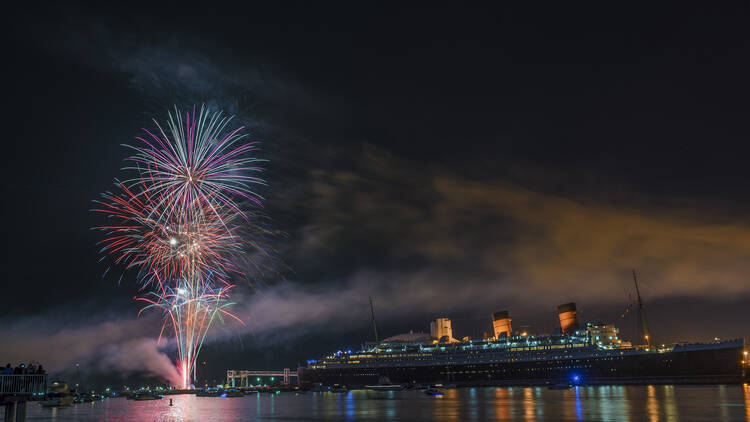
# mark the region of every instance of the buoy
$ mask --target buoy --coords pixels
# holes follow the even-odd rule
[[[170,397],[169,406],[173,406],[173,401]]]

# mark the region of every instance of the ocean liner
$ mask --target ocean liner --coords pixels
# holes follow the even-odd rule
[[[560,326],[557,334],[540,336],[512,330],[509,312],[503,311],[492,314],[494,337],[478,340],[466,338],[460,341],[453,338],[450,319],[439,318],[432,322],[430,333],[409,333],[366,344],[360,351],[338,351],[321,359],[308,361],[307,366],[299,369],[300,380],[305,383],[335,384],[353,386],[377,385],[387,380],[389,384],[517,385],[550,385],[563,383],[576,384],[735,383],[743,380],[747,356],[743,339],[687,344],[651,345],[642,305],[638,297],[640,337],[646,344],[635,346],[618,338],[619,330],[612,324],[592,323],[580,324],[575,302],[558,306]]]

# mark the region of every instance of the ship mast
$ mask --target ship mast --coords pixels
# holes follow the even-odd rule
[[[636,291],[638,308],[638,320],[641,330],[642,328],[643,339],[645,339],[647,345],[649,348],[651,343],[650,336],[647,325],[644,307],[639,290],[635,268],[632,272]]]
[[[371,311],[371,316],[373,327],[375,339],[375,342],[379,344],[376,322],[374,311],[373,300],[372,302],[372,298],[370,295],[369,300]]]

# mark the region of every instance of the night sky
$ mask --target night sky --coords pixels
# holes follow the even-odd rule
[[[380,334],[428,330],[430,318],[453,317],[455,335],[480,337],[490,329],[490,313],[508,308],[515,326],[546,334],[555,330],[555,305],[575,300],[584,320],[614,322],[630,337],[634,322],[620,319],[632,293],[631,268],[638,269],[652,335],[658,343],[750,336],[750,100],[750,10],[738,9],[616,5],[505,7],[400,7],[266,2],[257,6],[210,10],[204,8],[136,9],[123,4],[93,9],[72,5],[13,10],[6,14],[4,117],[0,338],[0,362],[36,359],[63,376],[80,361],[90,382],[128,382],[146,374],[159,376],[173,349],[154,345],[160,324],[158,315],[137,316],[135,276],[115,267],[103,278],[107,265],[99,261],[100,217],[88,211],[100,192],[110,189],[128,153],[123,146],[172,108],[204,103],[236,115],[263,148],[259,155],[268,159],[264,210],[273,233],[265,246],[275,252],[252,275],[255,283],[236,288],[236,311],[248,324],[217,326],[201,356],[198,380],[222,379],[226,369],[278,369],[372,339],[367,296],[373,296]]]

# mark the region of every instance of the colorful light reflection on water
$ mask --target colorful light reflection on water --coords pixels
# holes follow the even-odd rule
[[[353,391],[346,393],[288,393],[274,394],[260,393],[238,398],[217,398],[182,395],[171,396],[174,405],[170,407],[168,399],[142,402],[114,399],[101,402],[81,404],[71,408],[45,409],[34,403],[29,404],[27,421],[100,421],[115,422],[138,421],[311,421],[537,421],[674,421],[682,420],[701,421],[750,421],[750,387],[746,385],[720,386],[618,386],[578,387],[567,390],[549,390],[541,387],[477,388],[448,389],[443,396],[428,396],[420,391],[391,392]]]

